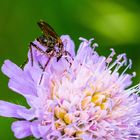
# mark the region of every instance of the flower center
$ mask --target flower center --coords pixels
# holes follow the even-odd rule
[[[108,93],[104,91],[105,92],[96,92],[95,90],[94,94],[92,91],[94,91],[94,87],[92,86],[90,91],[86,90],[84,91],[86,92],[84,92],[86,96],[85,97],[82,101],[81,103],[82,107],[82,109],[86,109],[87,106],[88,108],[88,104],[92,103],[96,106],[99,106],[101,110],[107,109],[107,107],[108,109],[107,104],[111,95]]]

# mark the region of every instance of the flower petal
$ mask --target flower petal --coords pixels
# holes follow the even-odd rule
[[[32,123],[31,127],[30,128],[33,136],[38,139],[39,137],[40,139],[41,135],[38,129],[38,124],[36,123]]]
[[[64,44],[65,45],[66,43],[65,49],[66,47],[66,51],[68,51],[71,55],[73,58],[75,55],[75,47],[74,43],[71,39],[69,35],[62,35],[61,37],[62,41]]]
[[[2,72],[10,78],[9,84],[9,88],[10,88],[15,91],[26,97],[26,93],[28,95],[36,95],[36,89],[34,85],[34,83],[31,79],[29,75],[28,75],[21,69],[16,65],[10,61],[8,60],[6,60],[3,65],[2,68]]]
[[[61,59],[57,62],[56,58],[50,67],[52,74],[59,76],[60,75],[61,76],[64,71],[66,71],[67,68],[68,70],[70,63],[69,65],[69,61],[68,63],[67,60],[63,58]]]
[[[29,98],[27,97],[31,96],[35,96],[36,94],[36,88],[32,85],[25,81],[21,81],[20,79],[18,80],[19,79],[14,80],[16,79],[10,79],[8,84],[9,88],[18,93],[19,93],[25,97]]]
[[[40,125],[39,124],[38,129],[41,135],[43,136],[47,135],[48,132],[51,131],[51,127],[53,127],[49,124],[45,126]]]
[[[35,112],[34,109],[29,109],[29,110],[25,108],[24,110],[24,108],[21,110],[22,109],[18,110],[17,109],[17,114],[22,117],[22,118],[27,120],[31,120],[35,118],[36,118],[36,116],[34,112]]]
[[[32,135],[30,128],[31,124],[31,122],[23,121],[17,121],[13,123],[12,126],[12,131],[13,131],[16,138],[21,139],[29,136]]]
[[[61,137],[61,133],[59,131],[55,130],[52,131],[52,133],[51,131],[49,135],[48,133],[47,139],[49,140],[53,139],[57,139]]]
[[[22,106],[7,102],[3,101],[0,101],[0,114],[1,116],[10,117],[23,119],[30,120],[34,119],[36,117],[33,109],[28,109]]]
[[[76,59],[80,61],[82,64],[84,60],[85,61],[88,56],[91,60],[91,58],[90,57],[93,52],[93,51],[90,46],[91,42],[89,39],[89,41],[85,39],[82,39],[83,42],[81,43],[79,49],[78,48]]]
[[[19,115],[21,114],[18,114],[18,111],[22,112],[23,111],[27,110],[25,107],[18,105],[3,101],[0,101],[0,114],[1,116],[10,117],[19,118],[23,118],[23,117]]]

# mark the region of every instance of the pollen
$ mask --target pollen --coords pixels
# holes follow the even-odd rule
[[[72,114],[68,114],[68,113],[64,116],[64,120],[66,124],[71,124],[73,120],[73,115]]]
[[[63,119],[66,113],[65,109],[61,108],[57,106],[57,108],[56,106],[54,111],[57,118],[62,119]]]

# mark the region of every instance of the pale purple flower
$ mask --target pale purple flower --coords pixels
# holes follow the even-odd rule
[[[115,54],[113,48],[111,53],[107,58],[103,56],[99,56],[95,50],[96,44],[91,45],[93,40],[88,40],[81,38],[82,42],[76,54],[75,53],[75,47],[73,42],[68,35],[66,35],[61,37],[65,50],[69,52],[72,55],[63,55],[61,59],[57,62],[56,57],[52,57],[44,73],[40,66],[45,64],[48,59],[46,55],[41,53],[34,48],[33,51],[33,67],[31,64],[31,55],[29,51],[28,56],[29,61],[28,61],[23,70],[15,64],[8,60],[5,61],[2,67],[3,73],[9,77],[9,88],[25,97],[30,108],[25,107],[4,101],[0,101],[0,115],[2,116],[16,118],[17,120],[12,125],[12,130],[16,138],[20,139],[25,137],[32,136],[37,139],[48,140],[134,140],[139,138],[140,134],[140,98],[138,94],[140,90],[138,85],[128,88],[132,84],[131,78],[135,76],[135,73],[131,74],[126,74],[126,70],[131,67],[131,59],[127,65],[126,54],[117,55],[116,60],[112,60]],[[36,39],[33,43],[39,47],[45,49]],[[123,66],[127,66],[121,74],[119,74],[119,69]],[[40,79],[43,72],[43,77],[40,83]]]

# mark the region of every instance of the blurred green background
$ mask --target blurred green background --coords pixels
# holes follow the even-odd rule
[[[98,0],[58,0],[60,1],[52,0],[42,0],[38,1],[32,0],[25,0],[21,1],[17,0],[1,0],[0,11],[0,67],[5,59],[9,59],[19,65],[23,63],[26,58],[28,49],[28,43],[34,39],[41,34],[40,30],[36,23],[39,19],[43,19],[49,23],[56,31],[59,35],[64,34],[69,34],[75,42],[77,48],[80,42],[78,39],[80,36],[89,39],[93,37],[95,38],[95,42],[99,44],[98,52],[102,55],[109,55],[109,48],[114,48],[117,53],[126,53],[128,57],[132,59],[133,63],[133,69],[128,72],[137,71],[137,76],[134,80],[134,85],[140,81],[140,1],[138,0]],[[15,93],[8,89],[8,78],[0,72],[0,99],[16,103],[26,104],[24,99],[19,95]],[[10,129],[11,124],[13,120],[12,119],[0,117],[0,140],[15,140],[14,136]]]

